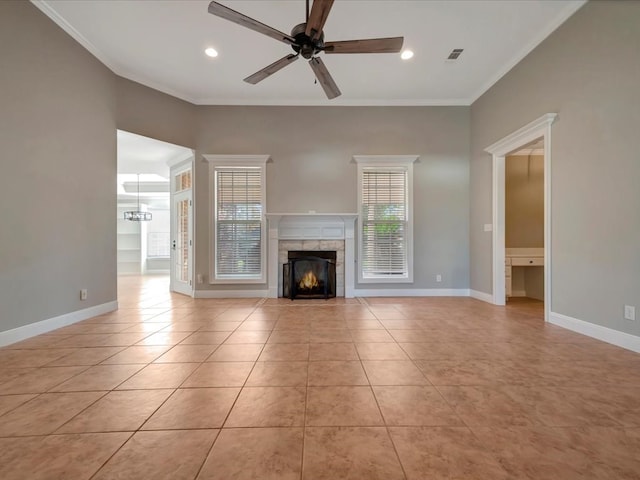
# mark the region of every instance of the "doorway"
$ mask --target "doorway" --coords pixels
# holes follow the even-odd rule
[[[521,302],[527,300],[531,303],[544,302],[544,148],[543,139],[541,138],[505,156],[505,286],[506,302],[510,304],[517,300]]]
[[[171,258],[170,289],[175,292],[193,296],[192,260],[193,244],[192,234],[193,228],[192,161],[188,160],[171,168],[171,247],[170,254]]]
[[[191,233],[192,219],[190,212],[193,208],[191,194],[191,163],[194,155],[191,149],[124,131],[117,130],[117,205],[117,261],[118,283],[124,285],[153,285],[155,292],[164,289],[168,294],[169,290],[192,295],[191,267],[192,243]],[[178,237],[178,226],[173,217],[173,195],[172,172],[177,166],[181,172],[188,170],[188,189],[182,188],[183,197],[187,198],[189,217],[182,222],[188,227],[186,239],[188,246],[183,252],[186,266],[174,291],[172,278],[175,273],[175,257],[172,253],[172,241]],[[188,288],[182,288],[185,281]]]
[[[543,259],[537,261],[542,263],[544,270],[544,315],[545,321],[549,320],[552,299],[551,270],[552,259],[551,234],[551,127],[557,116],[555,113],[548,113],[486,148],[485,151],[492,155],[493,178],[492,218],[493,284],[493,303],[497,305],[506,305],[507,268],[506,241],[506,213],[505,209],[506,189],[506,157],[510,154],[519,150],[541,139],[543,147],[542,152],[544,159],[544,234]],[[536,260],[529,257],[525,257],[527,262]]]

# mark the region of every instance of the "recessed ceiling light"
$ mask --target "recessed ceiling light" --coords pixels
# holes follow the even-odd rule
[[[411,59],[414,55],[414,52],[410,50],[405,50],[401,53],[401,57],[404,61],[405,60]]]
[[[218,55],[218,53],[214,48],[210,47],[206,49],[205,50],[205,54],[210,57],[217,57]]]

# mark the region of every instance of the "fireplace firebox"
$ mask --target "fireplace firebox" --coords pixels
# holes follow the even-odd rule
[[[317,298],[329,299],[336,296],[336,251],[288,251],[288,262],[283,265],[283,296],[292,300],[296,298],[312,299]]]

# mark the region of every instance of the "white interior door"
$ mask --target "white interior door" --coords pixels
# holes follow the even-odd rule
[[[180,293],[193,296],[193,277],[192,273],[193,241],[192,237],[193,227],[192,176],[192,171],[190,167],[174,168],[171,172],[171,253],[171,290]]]

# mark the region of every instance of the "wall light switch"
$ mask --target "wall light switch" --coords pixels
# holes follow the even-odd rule
[[[491,232],[493,229],[493,225],[491,224],[484,224],[483,230],[485,231],[483,232]]]
[[[436,275],[436,280],[437,282],[441,282],[442,280],[442,276],[439,274]]]
[[[635,306],[625,305],[624,308],[624,317],[625,319],[634,321],[635,319]]]
[[[81,289],[80,292],[80,299],[82,300],[86,300],[88,295],[88,290],[86,289]]]

